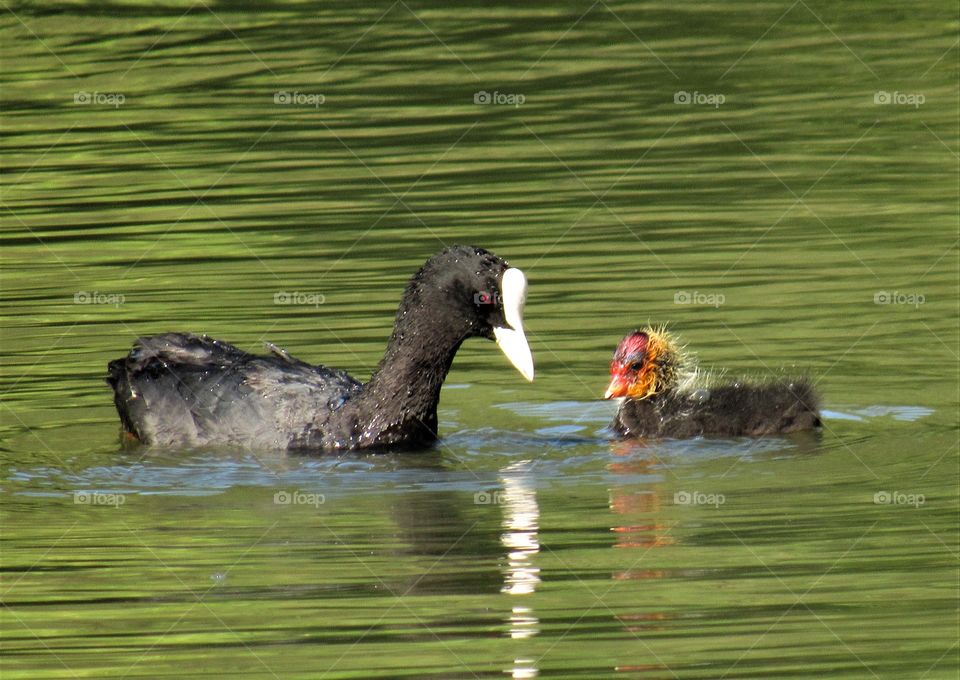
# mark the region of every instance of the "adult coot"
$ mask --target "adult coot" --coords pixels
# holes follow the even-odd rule
[[[756,436],[812,429],[820,426],[819,398],[811,382],[805,378],[777,378],[755,383],[744,381],[716,382],[701,374],[667,330],[648,327],[629,334],[619,343],[610,366],[611,380],[604,398],[623,398],[611,427],[621,437],[652,437],[685,438],[699,436]]]
[[[341,370],[307,364],[268,344],[272,355],[253,355],[210,337],[175,332],[138,339],[127,357],[110,362],[108,382],[114,390],[114,398],[124,431],[143,443],[172,447],[228,444],[252,448],[302,449],[328,452],[379,447],[411,447],[427,445],[437,438],[437,406],[441,387],[461,342],[474,335],[494,340],[527,381],[534,378],[533,360],[521,324],[527,284],[524,274],[491,252],[476,247],[452,246],[428,260],[412,278],[404,291],[385,354],[368,382],[362,383]]]

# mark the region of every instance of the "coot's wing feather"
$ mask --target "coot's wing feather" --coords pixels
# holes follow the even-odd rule
[[[292,434],[299,435],[323,426],[323,414],[329,414],[360,389],[361,384],[343,371],[307,364],[284,353],[280,356],[257,356],[205,336],[171,333],[139,339],[127,357],[110,363],[108,380],[115,390],[115,401],[125,428],[143,442],[167,445],[201,445],[211,443],[234,443],[249,446],[286,448]]]
[[[158,335],[138,338],[127,359],[133,361],[135,367],[141,368],[154,361],[158,361],[176,365],[208,366],[212,364],[226,365],[241,362],[253,356],[227,343],[212,339],[205,335],[200,336],[182,333],[167,333]]]

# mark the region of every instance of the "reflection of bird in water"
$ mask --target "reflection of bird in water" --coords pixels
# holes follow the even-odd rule
[[[529,483],[529,479],[525,475],[507,474],[502,479],[504,487],[500,495],[500,501],[504,509],[503,525],[505,530],[501,537],[502,543],[508,550],[508,564],[506,577],[502,592],[516,595],[533,593],[540,581],[539,573],[540,569],[532,564],[532,557],[539,552],[538,526],[539,520],[539,509],[535,490]]]
[[[501,535],[502,544],[507,550],[507,567],[501,592],[521,596],[533,594],[540,581],[540,569],[532,563],[539,550],[539,509],[536,492],[527,474],[517,473],[528,465],[526,461],[507,466],[502,477],[503,489],[497,496],[504,513],[502,523],[504,531]],[[527,639],[539,634],[539,619],[531,606],[513,605],[508,623],[510,635],[512,639]],[[537,658],[516,658],[512,668],[505,670],[516,680],[525,680],[538,677]]]
[[[617,537],[614,545],[618,548],[649,548],[671,545],[675,542],[669,534],[669,526],[654,519],[647,521],[610,527]],[[661,506],[656,489],[644,487],[640,491],[632,492],[623,487],[613,487],[610,493],[609,507],[615,515],[626,517],[643,515],[644,519],[655,516]],[[655,461],[648,459],[633,459],[615,462],[608,465],[608,469],[615,473],[627,475],[651,474],[651,468]],[[613,575],[618,579],[643,578],[657,578],[663,575],[661,571],[630,570]],[[614,446],[614,452],[622,456],[635,450],[633,446],[620,447]]]
[[[650,549],[670,546],[676,543],[670,534],[671,525],[658,520],[657,516],[661,509],[659,490],[654,484],[641,485],[617,485],[610,489],[609,507],[618,525],[610,527],[616,538],[613,548],[635,550],[626,554],[631,568],[613,572],[610,577],[616,581],[638,580],[643,581],[665,579],[669,573],[661,569],[640,569],[632,567],[645,561],[645,557],[655,560],[659,556]],[[609,471],[625,476],[648,475],[655,474],[654,466],[658,461],[652,457],[640,457],[640,452],[647,446],[641,441],[617,442],[612,445],[612,453],[622,459],[608,465]],[[661,622],[671,618],[661,610],[648,612],[615,614],[614,618],[632,635],[665,629]],[[669,670],[666,666],[654,664],[629,664],[616,666],[614,670],[619,673],[638,673],[663,672]]]
[[[390,508],[397,530],[398,543],[393,552],[405,560],[422,558],[419,562],[425,565],[423,571],[397,576],[395,581],[384,578],[387,588],[399,594],[427,594],[498,593],[502,585],[502,575],[498,566],[502,549],[497,525],[479,520],[463,492],[451,490],[426,491],[419,490],[390,497]],[[438,453],[407,457],[404,463],[415,469],[436,470],[443,469]],[[472,569],[450,568],[460,564],[472,564]]]

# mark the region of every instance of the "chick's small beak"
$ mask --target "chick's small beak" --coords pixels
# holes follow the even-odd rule
[[[495,327],[493,331],[497,345],[523,377],[529,381],[534,380],[534,366],[532,354],[526,339],[522,323],[522,314],[525,301],[527,284],[525,276],[519,269],[509,268],[503,273],[501,281],[501,299],[505,319],[509,327]]]
[[[627,396],[628,387],[629,387],[622,374],[614,373],[607,389],[604,395],[604,399],[618,398]]]

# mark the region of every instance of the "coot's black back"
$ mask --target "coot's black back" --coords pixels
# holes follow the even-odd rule
[[[211,443],[240,445],[257,448],[290,448],[298,434],[317,428],[317,421],[360,389],[360,384],[343,371],[310,365],[278,352],[271,356],[251,355],[225,343],[202,336],[178,333],[139,338],[127,357],[110,362],[108,382],[113,388],[115,402],[124,430],[144,443],[168,446],[193,446]]]

